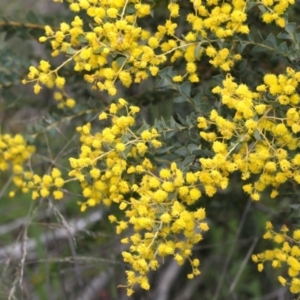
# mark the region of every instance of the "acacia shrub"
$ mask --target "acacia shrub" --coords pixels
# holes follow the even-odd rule
[[[220,204],[220,194],[230,201],[238,186],[254,201],[264,201],[280,212],[280,205],[270,204],[269,199],[281,199],[285,193],[298,194],[297,185],[300,181],[299,167],[300,163],[298,134],[300,130],[298,85],[300,74],[296,65],[299,57],[297,25],[289,21],[298,14],[293,1],[265,1],[249,2],[238,0],[221,3],[217,0],[181,2],[103,1],[82,0],[65,2],[74,14],[72,21],[53,26],[45,25],[45,34],[39,37],[40,42],[50,44],[52,58],[64,54],[63,62],[53,67],[46,59],[29,68],[29,73],[22,83],[32,83],[36,95],[46,88],[53,89],[58,108],[65,112],[74,111],[77,115],[86,112],[87,101],[82,101],[83,95],[76,95],[74,84],[80,81],[79,73],[91,89],[86,93],[94,93],[106,107],[98,112],[98,119],[76,126],[80,139],[79,153],[69,157],[70,168],[66,174],[56,166],[44,174],[24,169],[22,159],[12,163],[16,190],[10,191],[12,198],[20,188],[24,193],[30,190],[33,200],[51,197],[57,200],[63,199],[69,182],[79,182],[83,198],[79,203],[82,212],[102,204],[110,208],[109,220],[116,225],[116,234],[122,234],[121,242],[129,247],[122,254],[124,262],[131,265],[125,286],[129,296],[133,294],[136,284],[146,290],[150,289],[149,272],[157,270],[169,255],[181,266],[186,260],[190,262],[189,280],[200,274],[200,259],[193,256],[193,249],[203,238],[203,234],[216,224],[217,214],[212,209]],[[288,275],[277,277],[281,285],[289,285],[290,293],[299,294],[298,266],[299,238],[297,228],[290,236],[285,225],[278,234],[268,222],[265,238],[274,240],[280,247],[253,256],[253,260],[258,263],[258,270],[262,272],[265,261],[272,260],[274,269],[288,265]],[[154,119],[142,122],[138,116],[143,105],[154,111]],[[158,119],[156,108],[166,107],[178,114],[161,113]],[[166,106],[165,91],[171,99]],[[295,208],[294,200],[290,196],[289,203]],[[175,110],[181,104],[183,113]],[[141,95],[132,95],[137,90]],[[239,218],[237,211],[233,218]]]

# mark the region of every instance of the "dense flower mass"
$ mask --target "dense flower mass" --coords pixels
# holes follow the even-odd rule
[[[33,175],[31,179],[27,184],[28,188],[32,189],[32,199],[35,200],[39,198],[44,198],[49,196],[52,194],[53,198],[57,200],[58,200],[62,199],[64,195],[62,189],[61,189],[65,183],[65,181],[62,177],[61,171],[57,168],[53,168],[50,174],[46,174],[42,176],[42,177],[36,174]]]
[[[137,118],[140,108],[121,98],[98,115],[102,130],[95,131],[91,122],[77,128],[81,142],[79,154],[69,158],[71,168],[68,179],[63,179],[62,172],[56,167],[43,176],[25,172],[26,184],[18,178],[23,171],[21,164],[34,150],[24,145],[20,137],[4,137],[2,149],[6,149],[8,143],[15,143],[26,148],[25,155],[21,160],[18,153],[3,155],[14,164],[15,184],[25,191],[32,190],[32,199],[51,196],[58,201],[64,197],[63,188],[68,181],[77,181],[81,184],[83,200],[79,203],[82,212],[101,203],[111,208],[117,205],[122,215],[111,214],[108,219],[116,225],[117,234],[126,234],[120,241],[129,247],[122,254],[124,261],[132,266],[127,273],[127,293],[132,295],[136,283],[146,290],[150,288],[148,273],[159,268],[166,256],[171,256],[181,265],[188,259],[192,270],[188,275],[190,279],[199,274],[200,260],[192,258],[192,247],[203,239],[202,233],[210,229],[206,220],[206,211],[200,202],[202,197],[213,197],[220,191],[228,188],[233,173],[241,179],[244,191],[256,202],[268,193],[272,199],[280,194],[280,188],[289,183],[300,183],[300,154],[298,154],[300,125],[299,105],[300,101],[299,90],[300,72],[288,66],[284,74],[264,74],[261,84],[254,88],[239,82],[230,73],[235,65],[244,58],[237,45],[250,31],[248,24],[248,11],[257,5],[261,13],[261,20],[268,24],[272,22],[280,28],[285,27],[288,7],[293,4],[293,0],[266,0],[254,2],[239,0],[226,1],[212,0],[171,1],[166,4],[167,18],[154,29],[142,22],[154,14],[154,9],[147,1],[129,0],[68,0],[69,8],[76,15],[70,24],[63,22],[56,31],[47,25],[40,42],[50,41],[53,58],[64,52],[68,58],[56,68],[52,68],[49,62],[43,60],[36,66],[31,66],[25,82],[33,82],[35,94],[40,92],[42,84],[59,89],[53,94],[60,108],[75,106],[75,100],[67,94],[64,88],[68,79],[61,76],[61,70],[68,62],[73,63],[75,71],[83,73],[86,81],[95,89],[116,95],[118,80],[127,88],[152,76],[156,77],[167,64],[182,63],[170,76],[171,83],[178,88],[182,82],[195,85],[200,81],[199,62],[203,57],[214,70],[227,73],[220,84],[213,87],[212,92],[220,102],[207,113],[197,112],[188,127],[189,132],[196,131],[196,137],[191,138],[197,151],[208,150],[208,155],[194,155],[192,160],[185,164],[186,160],[178,155],[174,161],[160,162],[160,155],[172,143],[166,133],[157,120],[152,127],[145,123],[138,131]],[[286,236],[287,228],[283,227],[280,233],[275,233],[269,223],[265,237],[282,245],[282,249],[271,250],[253,257],[261,272],[265,260],[272,260],[273,268],[288,263],[291,282],[280,276],[279,280],[283,285],[290,284],[291,293],[300,293],[300,284],[297,277],[300,270],[298,243],[300,239],[299,230],[294,231],[293,238]],[[172,120],[168,131],[187,129]],[[187,25],[180,31],[178,27],[178,20],[183,20]],[[176,153],[194,153],[185,146]],[[8,166],[5,161],[0,167],[3,171]]]
[[[54,30],[49,26],[45,26],[45,36],[40,37],[40,42],[50,41],[53,50],[52,57],[64,53],[70,56],[63,64],[52,70],[50,64],[46,61],[41,61],[38,67],[30,67],[28,79],[23,82],[35,82],[34,91],[39,94],[41,84],[54,85],[59,89],[63,89],[67,79],[59,75],[59,71],[67,62],[74,61],[74,71],[85,72],[84,79],[96,89],[107,91],[111,96],[116,94],[116,80],[121,81],[124,86],[128,87],[133,83],[139,83],[150,76],[156,76],[166,62],[174,62],[184,59],[186,68],[173,76],[175,82],[186,80],[195,83],[200,80],[197,70],[197,63],[204,54],[209,58],[209,63],[216,68],[226,71],[230,71],[234,64],[241,59],[241,55],[230,48],[218,45],[217,40],[248,34],[249,30],[246,11],[251,3],[243,0],[235,0],[226,2],[190,0],[190,11],[186,12],[181,6],[182,2],[170,2],[166,8],[169,13],[169,18],[155,29],[141,27],[139,20],[150,16],[153,12],[150,4],[135,0],[127,1],[123,0],[111,1],[81,0],[77,1],[68,1],[70,10],[76,14],[80,12],[85,14],[87,18],[83,19],[76,15],[70,25],[64,22],[60,24],[59,30]],[[265,23],[275,22],[280,27],[285,27],[285,20],[283,16],[287,9],[294,1],[281,0],[276,2],[270,1],[258,1],[260,9],[263,11],[262,18]],[[177,22],[179,17],[184,18],[190,26],[186,32],[179,32]],[[87,26],[91,30],[86,31]]]
[[[1,172],[5,172],[9,170],[12,174],[12,181],[16,188],[9,193],[10,198],[15,196],[16,191],[20,190],[25,193],[29,191],[28,187],[26,185],[26,181],[32,178],[32,172],[28,171],[28,168],[24,166],[29,162],[31,156],[35,151],[35,147],[27,144],[27,141],[19,134],[15,135],[5,134],[0,134],[0,168]]]
[[[129,250],[122,253],[124,260],[132,266],[132,271],[127,271],[127,279],[128,295],[133,294],[133,285],[138,284],[146,291],[150,287],[147,276],[150,270],[156,270],[165,256],[172,255],[181,266],[186,259],[191,261],[192,271],[187,277],[192,278],[200,273],[198,259],[190,260],[193,246],[204,238],[201,233],[210,229],[205,221],[206,213],[204,207],[193,211],[187,208],[196,202],[201,196],[201,192],[198,186],[196,175],[191,172],[185,173],[174,162],[169,166],[158,170],[151,159],[146,157],[146,152],[154,152],[162,146],[159,132],[154,128],[148,128],[137,134],[131,130],[135,122],[135,115],[140,111],[138,107],[129,105],[122,97],[117,104],[111,104],[107,112],[103,112],[99,116],[100,120],[110,119],[112,125],[93,135],[90,123],[76,129],[81,133],[81,151],[78,158],[71,157],[70,162],[72,169],[68,174],[81,182],[83,193],[86,201],[80,203],[82,211],[101,203],[109,206],[113,203],[117,203],[120,210],[124,211],[124,216],[119,221],[114,214],[109,216],[109,220],[115,224],[118,235],[131,226],[134,230],[132,235],[122,239],[122,243],[131,245]]]
[[[124,211],[124,217],[119,220],[113,215],[109,216],[110,221],[116,224],[116,230],[118,234],[131,227],[135,230],[133,235],[122,239],[122,243],[131,244],[129,251],[123,252],[124,261],[130,263],[133,270],[128,272],[128,295],[132,293],[134,284],[138,284],[145,289],[149,289],[147,273],[158,268],[163,257],[167,255],[173,255],[175,260],[181,265],[192,253],[192,247],[202,239],[201,232],[210,229],[204,219],[206,215],[204,207],[191,212],[189,207],[199,200],[204,192],[209,197],[213,197],[219,189],[225,190],[228,186],[231,173],[240,172],[242,181],[251,179],[251,183],[244,184],[243,189],[255,201],[259,200],[264,190],[271,186],[271,199],[278,195],[278,189],[287,181],[299,182],[300,155],[292,151],[299,147],[297,136],[299,123],[298,107],[300,99],[295,91],[300,80],[300,73],[288,68],[286,74],[277,76],[268,74],[264,78],[264,84],[257,86],[255,93],[245,85],[236,83],[229,74],[222,85],[214,88],[213,92],[220,95],[222,104],[231,110],[230,117],[226,119],[213,109],[208,117],[198,116],[199,137],[209,143],[214,154],[213,158],[199,158],[200,169],[196,171],[184,170],[174,162],[167,166],[158,168],[155,161],[146,156],[150,152],[154,158],[158,150],[164,146],[158,128],[147,126],[137,133],[134,128],[136,115],[139,111],[138,107],[130,105],[122,98],[99,115],[99,120],[111,121],[111,125],[94,134],[90,123],[76,129],[80,134],[81,147],[79,158],[70,157],[71,170],[68,175],[81,182],[83,196],[86,200],[80,203],[82,211],[101,203],[109,206],[113,203],[117,203],[120,210]],[[28,186],[35,188],[32,195],[33,199],[50,196],[50,187],[57,187],[52,193],[55,199],[63,198],[63,194],[60,188],[65,184],[58,169],[53,169],[51,175],[35,176]],[[191,260],[193,270],[189,278],[199,274],[199,270]],[[285,102],[281,103],[284,96]]]
[[[213,92],[220,95],[222,104],[228,107],[233,112],[226,119],[215,110],[212,110],[208,118],[198,117],[201,138],[209,142],[216,155],[212,158],[201,158],[200,162],[213,186],[218,184],[213,175],[218,171],[221,177],[227,178],[229,174],[235,171],[240,171],[242,180],[247,180],[255,175],[256,180],[243,186],[244,191],[249,194],[253,200],[259,200],[262,192],[271,186],[271,198],[275,198],[278,194],[278,188],[284,183],[291,180],[299,183],[299,155],[293,151],[299,148],[299,143],[297,134],[300,130],[299,123],[299,106],[300,98],[296,91],[300,81],[300,73],[288,67],[287,73],[277,76],[270,74],[264,75],[264,84],[258,86],[255,92],[251,91],[245,84],[236,84],[230,74],[223,82],[223,87],[214,87]],[[214,189],[213,195],[216,191],[216,187],[209,187]]]

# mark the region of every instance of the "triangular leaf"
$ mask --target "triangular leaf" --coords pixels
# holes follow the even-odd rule
[[[66,53],[70,55],[74,55],[77,51],[70,46],[68,46],[66,50]]]
[[[184,147],[178,149],[174,152],[177,154],[181,156],[185,157],[190,154],[188,149]]]

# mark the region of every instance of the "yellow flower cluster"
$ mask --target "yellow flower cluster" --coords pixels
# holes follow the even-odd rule
[[[73,98],[69,97],[66,93],[58,92],[58,91],[54,93],[54,99],[58,102],[57,107],[61,109],[66,108],[64,107],[72,109],[76,104],[76,102]]]
[[[195,125],[199,130],[200,143],[208,146],[213,156],[199,159],[200,166],[197,171],[183,170],[178,161],[165,165],[158,165],[154,158],[163,145],[158,128],[144,125],[138,132],[133,129],[139,108],[130,105],[122,98],[99,115],[99,120],[111,124],[94,134],[90,123],[76,129],[80,134],[81,147],[79,156],[69,158],[71,169],[69,173],[71,180],[78,180],[81,184],[84,201],[79,203],[82,211],[101,203],[110,206],[116,205],[124,214],[119,220],[113,212],[108,219],[116,225],[117,234],[121,234],[129,228],[134,232],[121,240],[129,249],[122,253],[124,261],[132,266],[127,273],[127,294],[131,296],[135,283],[147,291],[150,287],[147,274],[160,266],[166,256],[172,256],[181,266],[185,260],[190,260],[192,271],[187,278],[192,278],[200,273],[198,259],[191,259],[192,247],[202,239],[202,233],[209,229],[204,208],[191,209],[204,193],[210,197],[227,188],[231,173],[239,172],[245,183],[242,188],[254,200],[259,200],[264,190],[270,190],[270,197],[275,199],[281,186],[288,181],[300,182],[300,154],[296,154],[299,147],[300,118],[299,111],[300,96],[297,92],[300,80],[300,73],[288,67],[286,73],[278,75],[266,74],[261,85],[254,91],[244,84],[237,84],[229,73],[221,85],[213,89],[228,114],[213,109],[208,116],[199,116]],[[76,102],[63,91],[67,79],[60,75],[60,69],[69,62],[73,62],[75,71],[85,73],[84,78],[95,89],[106,91],[113,96],[117,94],[116,84],[118,80],[126,87],[156,75],[167,63],[184,62],[184,68],[175,70],[172,76],[174,82],[189,81],[193,83],[199,82],[198,61],[205,55],[213,67],[228,72],[242,56],[236,53],[234,38],[250,32],[247,22],[247,12],[254,3],[242,0],[223,1],[213,0],[170,1],[165,5],[169,15],[155,30],[142,25],[141,18],[149,18],[155,11],[148,1],[132,0],[68,0],[70,10],[76,14],[71,24],[63,22],[56,31],[47,26],[40,42],[51,41],[53,58],[63,53],[69,56],[61,65],[53,69],[47,61],[42,60],[38,66],[29,68],[28,79],[22,82],[34,82],[34,93],[39,93],[42,85],[59,88],[54,97],[61,108],[74,106]],[[0,136],[0,148],[4,152],[0,170],[7,169],[10,161],[13,167],[15,185],[25,190],[33,189],[32,198],[53,196],[56,200],[63,197],[63,187],[66,182],[57,168],[52,169],[50,173],[42,176],[24,173],[21,165],[34,150],[27,147],[19,136],[13,137]],[[283,285],[289,284],[292,293],[300,293],[300,282],[297,278],[300,271],[300,230],[294,231],[293,238],[286,236],[287,228],[283,227],[278,234],[268,222],[265,238],[272,239],[283,247],[252,256],[261,272],[264,261],[271,260],[273,267],[280,267],[285,261],[289,267],[290,282],[279,276],[279,280]],[[264,23],[275,22],[280,28],[285,26],[284,14],[295,0],[257,0]],[[179,18],[186,21],[186,26],[178,29]],[[26,186],[20,174],[30,180]],[[24,148],[12,155],[12,150]]]
[[[176,163],[172,163],[170,168],[162,168],[157,176],[152,170],[154,168],[148,163],[148,167],[145,171],[140,184],[135,184],[131,187],[137,194],[137,196],[133,195],[128,200],[121,203],[120,209],[126,209],[125,215],[128,219],[128,223],[132,225],[136,233],[130,237],[122,240],[123,244],[131,243],[130,250],[122,253],[125,262],[131,264],[133,270],[127,272],[127,283],[129,296],[133,291],[132,288],[136,283],[145,289],[149,289],[149,284],[147,278],[147,273],[151,270],[156,270],[165,256],[172,255],[179,265],[182,265],[187,258],[191,261],[192,271],[188,276],[189,279],[201,273],[198,268],[199,261],[189,259],[192,254],[192,249],[195,244],[202,240],[201,231],[206,231],[209,229],[207,224],[204,220],[205,216],[205,209],[200,208],[195,211],[188,211],[187,207],[197,201],[201,196],[201,192],[195,184],[192,173],[184,175],[182,171],[177,167]],[[118,223],[117,232],[121,232],[127,224],[122,220],[118,222],[114,216],[110,216],[110,220]]]
[[[50,40],[53,51],[52,57],[64,53],[70,56],[65,62],[54,70],[50,70],[50,64],[45,61],[41,61],[38,67],[30,67],[28,79],[23,82],[36,82],[33,89],[37,94],[41,88],[41,84],[52,84],[61,89],[65,85],[66,79],[58,74],[59,69],[72,60],[75,64],[74,71],[85,72],[84,78],[95,89],[105,91],[114,96],[117,92],[115,83],[118,79],[125,87],[129,87],[132,83],[139,83],[149,77],[149,75],[156,76],[167,60],[173,63],[179,59],[183,59],[186,65],[185,70],[173,75],[173,81],[178,82],[185,80],[192,82],[200,82],[196,63],[204,54],[210,58],[209,62],[215,67],[227,71],[231,69],[235,62],[241,59],[241,54],[235,54],[234,48],[229,49],[217,43],[221,39],[231,38],[235,35],[248,34],[249,30],[246,11],[251,2],[242,0],[233,0],[228,3],[217,0],[210,1],[190,0],[188,12],[179,5],[187,5],[182,2],[171,1],[166,7],[170,17],[154,30],[140,26],[139,19],[149,17],[153,12],[152,7],[147,2],[132,0],[118,0],[114,1],[100,0],[76,0],[68,1],[70,10],[77,14],[85,14],[90,24],[85,24],[86,20],[76,15],[70,25],[65,22],[60,24],[59,30],[54,31],[49,26],[45,26],[45,36],[40,37],[40,43]],[[274,20],[280,27],[285,23],[282,15],[293,1],[279,1],[267,0],[259,3],[260,8],[264,11],[263,20],[268,23]],[[182,27],[183,31],[177,28],[177,21],[179,17],[185,19],[187,26]]]
[[[65,78],[61,77],[58,74],[58,70],[67,62],[65,62],[60,66],[54,70],[50,70],[51,67],[48,61],[42,60],[41,60],[38,67],[30,66],[28,76],[28,80],[23,79],[22,83],[24,84],[28,82],[35,82],[34,89],[34,91],[37,95],[41,90],[42,89],[41,84],[45,84],[48,88],[52,88],[55,86],[59,89],[63,88],[65,84]],[[50,26],[46,26],[46,28],[48,27]]]
[[[52,195],[56,200],[60,200],[63,198],[64,194],[62,189],[63,185],[64,187],[65,181],[62,177],[61,171],[57,168],[53,168],[50,173],[51,174],[46,174],[42,176],[42,177],[36,174],[33,175],[31,179],[27,184],[28,188],[32,191],[32,199],[35,200],[41,197],[41,198],[48,197],[52,194]]]
[[[289,289],[292,294],[300,294],[300,281],[299,277],[300,269],[300,230],[298,229],[294,230],[292,234],[288,236],[287,232],[290,230],[286,226],[282,226],[281,230],[278,232],[274,231],[273,226],[270,222],[267,222],[266,227],[267,230],[264,236],[264,239],[272,240],[279,246],[272,250],[267,250],[261,253],[252,256],[253,261],[258,264],[258,270],[261,272],[264,268],[264,263],[268,261],[272,262],[272,268],[282,268],[285,266],[288,268],[286,276],[278,276],[279,282],[284,286],[289,286]]]
[[[268,23],[275,22],[278,26],[282,28],[285,27],[286,22],[285,21],[284,14],[287,10],[289,6],[295,3],[295,1],[293,0],[281,0],[277,1],[269,0],[263,0],[260,2],[264,5],[259,8],[263,11],[262,18],[263,21],[268,24]]]
[[[80,134],[81,147],[79,158],[71,157],[70,164],[72,169],[68,175],[81,182],[83,197],[87,200],[80,202],[81,212],[102,202],[109,207],[112,203],[118,204],[120,210],[124,211],[124,216],[119,220],[114,214],[108,218],[115,224],[118,235],[132,226],[134,234],[123,239],[121,243],[130,244],[129,250],[123,252],[124,261],[130,264],[132,268],[127,274],[127,286],[129,295],[133,293],[133,285],[138,284],[145,289],[149,289],[148,272],[159,267],[165,256],[170,255],[181,265],[188,258],[192,266],[192,271],[187,277],[192,278],[199,273],[199,262],[191,259],[192,247],[202,239],[201,232],[208,230],[203,207],[191,212],[188,208],[199,200],[203,191],[209,198],[215,195],[219,189],[227,189],[231,173],[239,171],[243,180],[251,179],[251,183],[246,184],[242,187],[246,193],[250,194],[253,200],[259,200],[262,192],[268,187],[272,187],[271,198],[276,197],[279,187],[287,181],[292,180],[300,183],[299,169],[300,163],[300,155],[293,152],[299,147],[297,134],[300,130],[299,102],[300,98],[296,91],[300,81],[300,73],[288,67],[286,74],[276,75],[268,74],[264,76],[262,84],[252,91],[244,84],[237,84],[229,73],[221,85],[214,88],[213,92],[220,95],[221,104],[228,108],[229,114],[226,119],[213,109],[208,117],[200,116],[197,121],[200,138],[207,142],[214,154],[212,158],[199,158],[200,169],[196,171],[182,170],[176,162],[157,168],[157,164],[149,154],[154,154],[163,146],[157,128],[144,125],[143,129],[136,132],[133,128],[139,107],[129,105],[122,97],[117,103],[112,103],[107,110],[99,115],[99,120],[112,123],[93,135],[90,123],[76,129]],[[50,175],[39,176],[34,175],[28,186],[34,189],[33,198],[50,196],[51,192],[50,188],[54,186],[53,197],[59,200],[63,195],[61,188],[65,182],[58,170],[54,169]]]
[[[27,163],[31,156],[35,151],[35,147],[27,144],[26,140],[19,134],[15,135],[5,134],[0,134],[0,167],[1,173],[10,169],[13,175],[12,180],[17,189],[9,193],[9,197],[14,197],[16,190],[20,190],[25,193],[28,192],[28,188],[27,188],[25,183],[26,179],[31,178],[32,174],[24,169],[24,164]]]
[[[192,271],[187,278],[192,278],[200,273],[199,268],[200,260],[190,258],[192,254],[192,247],[202,239],[201,232],[209,230],[208,225],[204,220],[206,216],[205,209],[200,208],[195,211],[191,211],[186,208],[195,203],[201,196],[198,179],[192,172],[184,173],[174,161],[170,166],[158,170],[145,153],[154,152],[162,146],[158,132],[154,127],[143,130],[139,133],[134,133],[131,129],[135,122],[134,116],[139,111],[138,107],[128,105],[122,97],[117,104],[111,104],[107,112],[99,114],[99,120],[111,119],[111,125],[93,135],[91,131],[91,124],[87,124],[77,129],[81,134],[81,150],[78,158],[69,158],[72,169],[68,174],[80,181],[86,201],[80,203],[82,211],[101,202],[109,206],[113,203],[117,203],[120,210],[124,211],[124,216],[119,221],[114,214],[109,216],[110,221],[116,224],[116,230],[119,235],[130,226],[134,231],[131,236],[122,239],[122,243],[131,245],[128,251],[122,253],[124,260],[132,266],[132,270],[127,272],[127,289],[128,295],[133,294],[133,287],[136,283],[146,290],[150,288],[147,276],[150,270],[155,270],[159,267],[165,256],[171,255],[181,266],[186,259],[190,260]]]
[[[127,102],[121,98],[117,104],[111,104],[108,113],[104,112],[99,115],[100,121],[111,117],[112,127],[107,127],[94,135],[91,132],[91,124],[89,123],[76,129],[81,133],[81,151],[78,158],[70,157],[70,163],[73,170],[69,172],[69,176],[74,177],[82,183],[83,195],[87,200],[80,205],[83,212],[89,206],[94,206],[101,202],[109,206],[113,201],[119,203],[123,198],[122,194],[128,193],[130,186],[129,182],[122,180],[120,182],[120,177],[127,168],[128,163],[126,160],[128,154],[134,157],[138,155],[143,156],[149,147],[146,144],[148,140],[137,137],[129,128],[135,123],[134,115],[139,111],[139,108],[134,106],[127,106]],[[153,145],[160,142],[154,138],[158,133],[152,132],[149,142]],[[126,115],[117,116],[118,110],[126,110]],[[91,168],[88,172],[86,168]],[[130,140],[133,136],[134,140]]]
[[[256,178],[252,183],[246,184],[242,187],[246,193],[250,194],[253,200],[260,200],[260,194],[268,187],[272,188],[271,195],[272,199],[278,195],[278,188],[284,183],[291,179],[300,184],[300,155],[292,151],[299,148],[299,140],[297,134],[300,130],[300,123],[299,108],[300,98],[296,91],[300,81],[300,73],[288,67],[286,74],[276,75],[270,74],[264,75],[264,84],[258,86],[256,92],[251,91],[245,84],[236,84],[229,74],[223,82],[223,87],[214,87],[213,92],[220,95],[222,103],[231,110],[229,117],[225,118],[219,114],[216,110],[212,110],[208,118],[198,117],[198,126],[200,130],[200,137],[211,144],[215,154],[213,158],[201,158],[200,163],[210,183],[202,182],[205,188],[209,187],[210,193],[206,193],[211,197],[216,191],[216,187],[223,179],[223,184],[226,188],[226,180],[231,172],[240,171],[242,179]]]

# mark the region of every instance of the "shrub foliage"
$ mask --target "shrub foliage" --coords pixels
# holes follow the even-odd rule
[[[76,129],[79,139],[78,150],[66,155],[69,163],[55,164],[43,173],[39,169],[28,168],[28,160],[34,160],[39,151],[37,140],[39,133],[38,125],[29,136],[0,134],[1,171],[12,172],[14,186],[9,193],[12,198],[19,192],[30,193],[33,200],[48,198],[64,201],[70,183],[74,182],[81,187],[82,196],[78,201],[80,211],[98,209],[99,204],[107,207],[109,221],[114,224],[121,241],[127,247],[122,253],[124,262],[129,264],[126,287],[128,296],[132,295],[137,284],[144,290],[150,290],[149,273],[160,268],[167,257],[171,257],[181,266],[187,261],[191,264],[187,277],[192,279],[201,273],[200,259],[192,251],[209,233],[217,214],[215,209],[223,196],[227,202],[235,195],[245,202],[241,192],[253,201],[271,205],[280,214],[280,200],[287,196],[290,210],[298,211],[297,197],[299,193],[300,173],[299,135],[300,129],[300,106],[298,62],[300,58],[298,26],[292,21],[297,19],[297,6],[293,0],[231,1],[206,0],[174,1],[102,0],[69,0],[63,3],[71,12],[63,22],[46,25],[42,34],[40,22],[19,24],[5,19],[1,24],[3,31],[27,33],[39,39],[50,52],[49,59],[34,60],[22,82],[32,86],[35,94],[53,89],[51,96],[55,101],[55,113],[50,113],[52,124],[43,126],[43,130],[50,131],[65,120]],[[271,249],[251,256],[261,272],[269,260],[272,267],[287,270],[278,277],[279,284],[287,286],[292,294],[300,294],[300,232],[295,223],[287,226],[288,215],[278,230],[268,220],[264,237],[275,242],[268,245]],[[1,58],[5,62],[0,80],[0,86],[6,87],[16,84],[16,73],[4,49]]]

